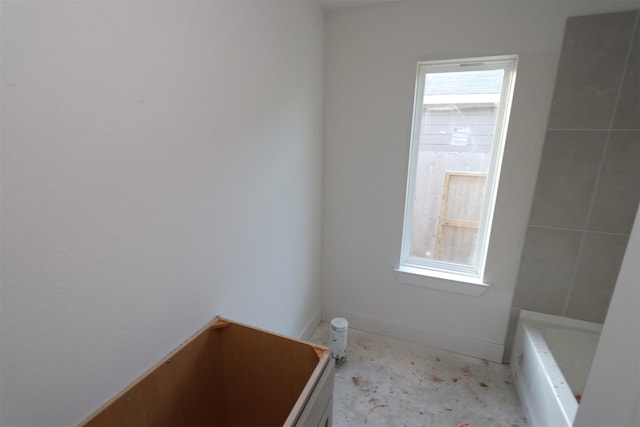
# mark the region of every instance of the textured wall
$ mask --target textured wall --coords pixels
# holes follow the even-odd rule
[[[320,317],[319,289],[324,27],[324,12],[311,4],[275,2],[2,2],[2,201],[2,274],[0,372],[1,425],[15,427],[73,426],[219,314],[289,335],[299,335],[311,319]]]
[[[523,309],[597,322],[604,322],[640,198],[640,31],[638,24],[640,11],[615,13],[568,18],[542,157],[517,282],[512,313],[512,330],[519,310]]]

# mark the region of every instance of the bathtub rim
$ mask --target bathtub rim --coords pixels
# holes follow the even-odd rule
[[[516,386],[524,409],[530,422],[535,426],[540,414],[532,413],[536,408],[531,405],[536,400],[540,402],[536,396],[532,396],[527,389],[531,384],[526,385],[522,383],[521,378],[514,372],[520,370],[522,361],[517,360],[523,345],[525,339],[533,349],[536,366],[541,366],[544,373],[541,379],[546,383],[545,388],[554,392],[553,399],[559,412],[562,416],[565,426],[570,427],[575,419],[579,406],[571,389],[564,375],[550,349],[543,335],[543,329],[548,328],[560,328],[597,333],[601,333],[602,325],[596,323],[536,312],[521,310],[519,315],[514,346],[510,361],[516,382]],[[549,413],[543,417],[548,417]]]
[[[561,326],[568,327],[572,329],[586,330],[588,331],[601,333],[603,325],[598,323],[581,320],[555,315],[536,312],[525,310],[520,310],[519,320],[522,319],[539,324],[543,324],[547,326]]]

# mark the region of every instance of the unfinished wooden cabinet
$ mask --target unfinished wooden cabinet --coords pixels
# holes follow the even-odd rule
[[[81,424],[88,427],[125,426],[331,426],[334,363],[327,348],[306,343],[218,317],[211,323]]]

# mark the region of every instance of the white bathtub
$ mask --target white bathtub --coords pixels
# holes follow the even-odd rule
[[[550,315],[531,312],[522,310],[520,314],[510,362],[512,372],[523,407],[530,427],[571,427],[578,408],[577,396],[582,396],[602,327],[602,325],[594,323]]]

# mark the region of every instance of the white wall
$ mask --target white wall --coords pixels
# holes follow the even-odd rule
[[[587,383],[582,401],[574,423],[574,427],[599,427],[603,426],[622,427],[632,427],[640,425],[640,364],[640,263],[640,208],[639,208],[621,268]]]
[[[323,287],[323,317],[346,316],[353,327],[400,336],[456,351],[500,361],[502,352],[518,265],[540,157],[566,18],[570,16],[636,8],[639,2],[482,2],[450,1],[446,2],[400,2],[328,12],[327,19],[327,53],[325,122],[322,279]],[[399,259],[416,64],[420,60],[469,57],[514,53],[520,54],[515,94],[485,277],[491,288],[479,298],[400,284],[392,273]]]
[[[290,335],[298,335],[319,316],[320,223],[324,47],[324,13],[313,5],[266,2],[2,2],[2,171],[1,426],[63,426],[77,423],[218,314]]]

